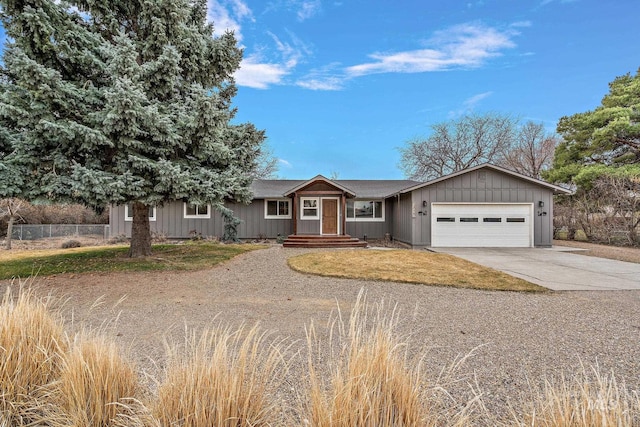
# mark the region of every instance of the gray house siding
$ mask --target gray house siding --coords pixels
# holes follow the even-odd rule
[[[195,233],[203,236],[214,237],[222,237],[224,232],[224,222],[219,212],[212,207],[210,219],[202,218],[184,218],[184,207],[182,202],[172,202],[156,208],[156,221],[150,221],[150,228],[153,233],[163,235],[169,238],[185,238]],[[292,233],[292,219],[264,219],[264,200],[255,200],[248,205],[232,202],[226,202],[226,206],[233,211],[235,216],[242,221],[238,227],[238,237],[242,239],[251,239],[261,237],[276,238],[280,233],[283,237]],[[110,223],[110,236],[124,235],[130,238],[132,221],[125,221],[125,206],[111,206]]]
[[[286,236],[292,233],[292,219],[265,219],[265,213],[264,200],[260,199],[256,199],[247,205],[228,201],[225,205],[234,212],[234,215],[242,221],[238,227],[238,237],[242,239],[252,239],[260,237],[275,238],[279,235]]]
[[[297,234],[307,234],[316,235],[320,233],[320,220],[305,220],[297,219]]]
[[[156,221],[150,221],[150,232],[170,238],[185,238],[195,233],[204,236],[222,236],[223,230],[223,222],[219,213],[213,208],[211,212],[211,218],[184,218],[184,207],[182,202],[170,202],[156,208]],[[132,222],[125,220],[125,205],[111,206],[110,225],[110,236],[124,235],[130,238]]]
[[[385,208],[384,221],[351,221],[347,220],[346,225],[346,233],[354,237],[363,239],[366,234],[367,239],[380,239],[384,238],[385,234],[388,233],[392,234],[393,229],[394,213],[393,204],[391,199],[386,199],[384,204]]]
[[[412,244],[412,237],[413,222],[412,213],[412,193],[406,193],[387,199],[387,203],[393,200],[390,204],[393,206],[394,212],[394,220],[392,230],[392,235],[394,239],[405,243]]]
[[[413,223],[412,245],[417,246],[431,246],[431,203],[438,202],[506,203],[534,203],[534,246],[552,246],[553,191],[495,170],[480,169],[412,191],[411,196],[412,209],[416,211],[424,210],[425,214],[412,217]],[[544,202],[544,208],[537,208],[540,201]],[[538,215],[545,211],[547,215]],[[422,206],[426,200],[427,207]]]

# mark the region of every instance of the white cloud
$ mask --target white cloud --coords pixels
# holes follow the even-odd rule
[[[213,22],[216,35],[221,35],[227,30],[233,31],[238,42],[242,41],[241,24],[242,20],[247,20],[254,21],[252,12],[248,6],[241,0],[221,0],[222,2],[215,0],[208,0],[208,19]]]
[[[283,41],[274,34],[268,31],[269,35],[273,40],[277,49],[281,56],[287,68],[293,68],[307,55],[311,54],[311,49],[301,40],[291,32],[286,32],[291,40],[290,42]]]
[[[339,63],[332,63],[321,68],[313,70],[305,76],[296,81],[296,85],[300,87],[312,90],[340,90],[344,88],[344,84],[348,77],[344,75],[344,73]]]
[[[462,107],[458,110],[448,112],[449,117],[458,117],[469,112],[474,110],[477,105],[483,100],[487,98],[493,94],[492,90],[486,92],[480,93],[472,96],[468,98],[462,102]]]
[[[318,90],[335,91],[340,90],[344,88],[344,78],[336,77],[328,77],[326,78],[310,78],[298,80],[296,83],[297,86],[307,89],[314,90]]]
[[[297,12],[297,19],[301,22],[312,17],[318,13],[321,9],[321,0],[306,0],[302,1]]]
[[[247,57],[242,61],[240,69],[234,75],[238,85],[261,89],[266,89],[270,86],[276,84],[281,84],[286,76],[292,73],[295,68],[305,57],[311,53],[311,49],[291,32],[287,33],[289,37],[289,41],[284,41],[271,32],[266,33],[272,38],[278,55],[280,56],[280,60],[267,62],[263,59],[266,55],[263,48],[260,53],[255,53]]]
[[[518,33],[514,30],[501,30],[477,24],[463,24],[436,32],[432,38],[426,42],[429,48],[393,53],[377,53],[369,55],[374,61],[349,67],[346,70],[347,74],[354,77],[377,73],[414,73],[440,71],[457,68],[476,68],[484,64],[487,59],[502,55],[501,50],[516,47],[512,39]]]
[[[288,168],[293,168],[293,165],[288,161],[284,159],[280,158],[278,158],[278,160],[279,164]]]
[[[244,58],[240,65],[240,69],[235,72],[234,77],[237,84],[241,86],[245,86],[260,89],[266,89],[271,85],[281,83],[282,79],[290,72],[286,67],[280,64],[272,63],[262,63],[259,58],[254,56]]]
[[[481,93],[473,96],[467,99],[463,102],[463,105],[468,109],[473,109],[479,102],[492,95],[493,94],[492,90],[487,92]]]

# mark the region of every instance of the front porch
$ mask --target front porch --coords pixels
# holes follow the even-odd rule
[[[298,234],[296,235],[289,235],[283,243],[283,247],[296,248],[364,248],[368,246],[367,242],[358,239],[349,235],[308,235]]]

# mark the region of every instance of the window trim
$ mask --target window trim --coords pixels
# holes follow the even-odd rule
[[[300,197],[300,220],[320,220],[320,197]],[[312,208],[311,206],[306,209],[315,209],[317,213],[313,216],[309,215],[305,215],[304,212],[305,208],[304,203],[307,200],[316,201],[316,206]]]
[[[201,207],[206,205],[201,205],[185,202],[183,202],[183,218],[186,219],[210,219],[211,217],[211,205],[207,203],[207,213],[205,214],[198,214],[196,208],[196,214],[194,215],[187,214],[187,208],[189,205],[193,205],[197,207]]]
[[[124,218],[125,222],[131,222],[133,221],[133,217],[129,215],[129,208],[128,208],[130,203],[125,203],[124,206]],[[149,217],[149,221],[156,221],[156,217],[157,211],[156,206],[153,206],[153,215]]]
[[[385,216],[386,208],[384,199],[351,199],[346,201],[347,205],[345,209],[346,217],[346,222],[385,222]],[[354,211],[354,216],[349,218],[349,202],[381,202],[381,217],[375,217],[375,209],[373,213],[374,216],[370,218],[359,218],[355,216],[355,208]]]
[[[264,199],[264,219],[292,219],[291,203],[291,199],[287,198],[279,198],[275,199]],[[288,206],[288,215],[268,215],[268,202],[273,201],[278,202],[287,202]]]

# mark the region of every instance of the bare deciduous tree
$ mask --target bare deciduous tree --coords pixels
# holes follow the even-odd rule
[[[545,130],[543,125],[529,121],[518,129],[513,146],[506,153],[500,165],[519,173],[539,179],[541,178],[541,172],[550,168],[552,164],[555,148],[558,143],[558,137],[548,134]]]
[[[260,151],[255,161],[255,168],[253,174],[254,179],[276,179],[279,166],[279,162],[277,157],[275,157],[273,151],[270,146],[264,144],[260,147]]]
[[[426,139],[418,138],[408,142],[405,147],[400,148],[401,156],[400,167],[408,178],[418,180],[427,180],[455,172],[487,162],[501,164],[507,152],[513,144],[515,134],[516,120],[510,116],[493,113],[481,115],[466,115],[457,120],[439,123],[432,126],[432,134]]]
[[[20,219],[20,210],[22,209],[24,201],[20,199],[14,198],[8,198],[0,200],[0,218],[8,217],[7,234],[5,242],[5,249],[10,250],[12,246],[12,239],[13,225],[16,219]]]

